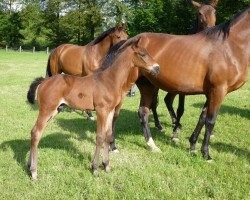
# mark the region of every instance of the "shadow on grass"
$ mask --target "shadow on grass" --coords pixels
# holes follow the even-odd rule
[[[211,146],[214,148],[219,152],[224,152],[233,154],[237,156],[238,157],[246,158],[249,163],[250,163],[250,151],[248,149],[242,148],[244,149],[239,148],[236,146],[229,144],[218,142],[214,143],[211,143]]]
[[[250,119],[250,109],[244,108],[246,109],[240,108],[238,108],[234,106],[222,105],[220,110],[219,113],[220,114],[227,114],[225,113],[232,115],[238,115],[244,118],[249,119]],[[197,103],[193,104],[194,107],[202,109],[203,105],[202,103]]]
[[[38,148],[38,153],[40,149],[44,148],[65,150],[70,153],[72,157],[81,161],[88,159],[90,162],[93,156],[89,153],[84,153],[84,154],[74,147],[74,144],[68,139],[72,136],[59,133],[55,133],[51,134],[41,138]],[[8,148],[11,148],[14,153],[14,158],[28,175],[30,175],[30,173],[27,166],[28,159],[26,159],[27,155],[28,153],[29,155],[30,147],[30,140],[26,139],[28,140],[12,140],[4,142],[0,145],[0,150],[4,150]]]

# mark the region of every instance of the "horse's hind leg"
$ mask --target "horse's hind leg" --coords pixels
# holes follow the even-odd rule
[[[177,116],[174,129],[173,130],[173,135],[172,139],[173,141],[177,141],[179,140],[178,137],[178,133],[181,128],[182,128],[182,125],[180,124],[180,120],[184,112],[184,108],[185,96],[183,95],[179,95],[179,102],[177,112]]]
[[[160,123],[157,111],[158,101],[158,92],[155,94],[154,95],[152,101],[151,107],[154,119],[155,127],[160,131],[164,130],[163,129],[161,123]]]
[[[177,118],[173,108],[173,102],[176,95],[177,94],[169,93],[165,96],[164,101],[165,103],[170,115],[172,122],[172,124],[175,124],[177,120]]]
[[[116,146],[115,143],[115,128],[116,122],[120,113],[121,103],[120,105],[116,107],[113,119],[112,126],[112,134],[110,142],[110,148],[112,152],[119,152],[119,151]]]
[[[47,111],[43,112],[39,112],[39,115],[35,125],[32,130],[31,133],[31,144],[30,155],[28,163],[28,166],[31,172],[32,178],[32,180],[36,180],[37,178],[37,159],[38,161],[37,154],[37,147],[41,138],[43,132],[45,128],[54,115],[58,112],[56,110],[53,112],[49,112]]]

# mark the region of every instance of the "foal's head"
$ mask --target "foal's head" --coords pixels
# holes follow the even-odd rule
[[[160,70],[160,66],[159,65],[149,54],[146,49],[141,46],[138,44],[141,38],[136,36],[136,37],[130,39],[120,47],[121,50],[131,45],[131,48],[133,52],[132,61],[132,67],[137,67],[155,76],[159,74]]]
[[[121,25],[123,26],[119,26],[117,25],[114,29],[114,31],[108,36],[112,39],[111,40],[112,45],[114,45],[123,40],[127,40],[128,38],[128,36],[126,32],[126,25],[124,24]]]
[[[216,12],[215,8],[218,2],[218,0],[212,0],[211,3],[199,3],[195,1],[192,1],[192,4],[198,9],[197,24],[197,32],[201,31],[209,27],[215,26],[216,20]]]

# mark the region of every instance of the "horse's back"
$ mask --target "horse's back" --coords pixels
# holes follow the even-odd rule
[[[181,85],[183,93],[192,93],[191,89],[197,93],[202,92],[204,87],[203,83],[208,69],[209,64],[206,62],[210,53],[211,49],[211,44],[204,39],[201,35],[190,35],[186,36],[182,35],[175,35],[156,33],[145,33],[140,35],[143,37],[142,45],[147,49],[149,53],[159,64],[161,68],[160,73],[156,78],[150,77],[150,81],[151,80],[162,89],[175,92],[180,90],[180,85]]]

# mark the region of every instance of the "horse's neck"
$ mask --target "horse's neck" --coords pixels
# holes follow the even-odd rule
[[[95,54],[92,55],[95,57],[96,60],[98,58],[103,59],[108,52],[112,45],[110,37],[107,36],[107,38],[106,36],[103,40],[96,44],[92,46],[91,47],[93,52],[94,50]]]
[[[230,32],[228,37],[229,43],[230,43],[238,48],[237,50],[237,54],[241,53],[242,54],[244,55],[246,60],[247,60],[249,66],[250,62],[249,64],[250,60],[250,18],[248,13],[248,16],[244,16],[247,18],[246,19],[240,20],[233,25],[230,29]],[[242,59],[244,59],[243,57]]]
[[[114,62],[110,67],[105,70],[101,72],[100,71],[103,80],[105,80],[105,83],[110,84],[117,88],[122,88],[123,91],[121,92],[126,92],[135,82],[136,81],[138,76],[136,72],[137,72],[137,69],[131,67],[132,63],[132,61],[128,61],[128,60],[132,60],[131,57],[133,55],[129,55],[128,52],[122,52],[121,54],[117,56]],[[123,55],[126,54],[128,55]]]

